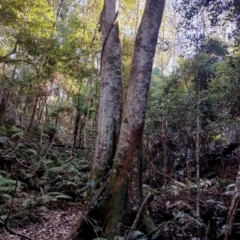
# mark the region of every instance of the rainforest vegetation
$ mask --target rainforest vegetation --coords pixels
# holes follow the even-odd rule
[[[240,0],[39,0],[0,0],[0,239],[73,240],[112,239],[116,240],[165,239],[191,240],[240,239],[240,69]]]

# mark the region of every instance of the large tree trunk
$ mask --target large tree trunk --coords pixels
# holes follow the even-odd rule
[[[141,204],[142,199],[141,194],[141,160],[140,153],[143,130],[149,89],[153,62],[158,36],[160,26],[162,18],[165,0],[147,0],[141,23],[138,30],[135,44],[130,77],[130,81],[125,104],[121,127],[120,135],[113,168],[107,188],[105,192],[105,196],[110,204],[107,206],[108,210],[108,217],[106,227],[106,232],[111,235],[118,234],[120,229],[118,227],[121,222],[127,225],[132,223]]]
[[[91,177],[94,181],[96,187],[98,187],[100,183],[107,174],[111,167],[116,149],[117,140],[119,132],[121,120],[122,94],[122,85],[121,62],[121,46],[119,36],[119,29],[117,20],[119,0],[105,0],[102,15],[101,26],[103,46],[102,44],[101,71],[101,89],[98,122],[98,133],[96,141],[96,145]]]
[[[113,167],[109,162],[113,157],[116,138],[118,131],[118,121],[120,117],[119,110],[119,99],[120,95],[118,86],[108,80],[116,81],[115,78],[120,79],[120,69],[113,71],[119,66],[117,63],[113,70],[111,62],[117,60],[112,58],[119,48],[114,45],[109,49],[111,41],[114,37],[118,39],[118,32],[103,44],[103,48],[102,71],[102,89],[98,127],[99,133],[96,145],[96,151],[94,159],[92,176],[96,184],[96,176],[103,178],[108,166],[112,168],[107,179],[101,185],[97,190],[93,191],[93,197],[90,202],[85,215],[80,218],[74,232],[66,239],[91,239],[97,236],[99,237],[102,233],[110,239],[123,234],[127,229],[122,226],[131,227],[136,217],[142,201],[141,190],[141,159],[140,154],[148,94],[150,84],[153,61],[161,22],[165,3],[165,0],[147,0],[141,23],[137,33],[132,61],[129,86],[125,103],[118,142],[113,164]],[[112,12],[113,7],[109,10],[107,6],[113,6],[116,1],[106,0],[103,15],[105,18],[111,13],[111,20],[107,26],[109,38],[112,30],[117,31],[118,28],[110,30],[115,26],[111,26],[112,22],[115,18]],[[94,235],[93,226],[96,222],[89,223],[93,218],[97,223],[97,228],[102,230]],[[116,44],[116,40],[112,42]]]

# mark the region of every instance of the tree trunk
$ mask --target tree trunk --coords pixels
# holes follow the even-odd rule
[[[0,124],[3,123],[4,117],[6,110],[6,103],[4,98],[3,97],[0,103]]]
[[[121,126],[119,141],[110,178],[105,194],[108,199],[109,204],[108,209],[108,217],[105,231],[109,236],[121,233],[121,229],[118,229],[119,223],[123,223],[129,226],[133,221],[140,206],[142,201],[141,192],[141,160],[140,156],[141,144],[145,118],[148,94],[150,84],[153,61],[158,37],[159,30],[162,18],[165,0],[147,0],[141,23],[138,30],[135,43],[131,69],[129,86],[127,94]]]
[[[73,152],[75,148],[78,134],[79,126],[80,125],[81,113],[78,109],[77,111],[74,124],[74,133],[73,131],[74,136],[71,150],[71,155],[73,155]]]
[[[196,216],[199,217],[200,217],[200,190],[201,192],[200,185],[200,130],[201,132],[200,123],[200,81],[198,77],[196,80],[196,93],[197,103],[196,122],[196,143],[195,141],[196,147],[195,153],[196,159],[196,183],[197,187],[196,200]]]
[[[225,235],[224,240],[227,240],[230,234],[231,234],[232,226],[233,225],[239,201],[240,183],[240,163],[239,166],[238,171],[236,179],[235,186],[232,198],[231,203],[229,210],[226,224],[227,228],[227,231]]]
[[[95,154],[94,156],[91,177],[94,181],[95,186],[98,187],[100,183],[107,174],[111,167],[116,148],[117,140],[119,132],[121,120],[122,94],[122,85],[121,62],[121,46],[119,36],[119,29],[117,19],[119,0],[105,0],[103,9],[101,26],[103,46],[102,46],[101,69],[101,90],[99,107],[98,126],[98,133],[96,141]]]
[[[35,100],[32,111],[30,122],[28,128],[29,131],[31,131],[33,126],[34,120],[34,118],[36,114],[38,99],[39,99],[38,94],[35,99]]]
[[[141,178],[142,174],[141,169],[141,157],[140,157],[145,116],[153,62],[157,41],[165,3],[165,0],[147,0],[141,23],[137,33],[132,61],[129,85],[125,104],[123,114],[117,148],[112,168],[109,174],[109,178],[102,183],[98,190],[93,191],[94,194],[86,212],[79,220],[77,226],[67,239],[91,239],[102,234],[112,240],[116,236],[123,235],[130,226],[132,230],[136,227],[134,219],[139,218],[138,210],[140,209],[142,200],[141,191]],[[111,167],[110,161],[113,157],[117,136],[120,116],[120,107],[118,99],[121,95],[114,83],[107,81],[116,81],[115,78],[120,79],[120,69],[116,72],[117,63],[113,70],[110,62],[117,60],[112,58],[117,48],[108,49],[113,37],[113,35],[109,40],[103,41],[102,78],[102,90],[100,104],[100,110],[98,122],[98,129],[99,133],[96,144],[96,150],[93,165],[92,177],[100,176],[104,177],[107,167]],[[111,24],[115,17],[111,11],[115,8],[107,8],[113,6],[115,1],[106,0],[103,15],[103,20],[110,14],[112,19],[107,26],[109,38],[112,31],[117,31],[115,36],[118,40],[118,32],[117,28],[111,30]],[[91,184],[95,188],[97,180]],[[97,228],[92,229],[97,220]],[[98,228],[101,232],[94,233]],[[95,220],[90,223],[91,219]],[[127,229],[122,226],[128,227]]]

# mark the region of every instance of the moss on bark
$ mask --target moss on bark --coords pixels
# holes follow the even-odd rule
[[[120,223],[122,222],[122,218],[124,213],[124,207],[126,196],[126,190],[124,186],[123,186],[112,196],[111,201],[109,204],[109,211],[108,222],[105,233],[109,236],[110,240],[111,239],[115,236],[120,235],[121,233]]]

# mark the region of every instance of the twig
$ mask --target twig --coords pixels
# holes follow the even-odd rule
[[[128,234],[126,238],[126,240],[129,240],[131,236],[132,231],[135,229],[136,229],[138,223],[140,218],[140,216],[142,212],[143,208],[145,205],[147,201],[150,197],[153,194],[149,193],[148,194],[145,198],[140,207],[138,211],[134,221]]]
[[[12,211],[12,207],[13,205],[14,199],[16,195],[18,182],[18,179],[16,179],[15,187],[13,196],[11,202],[9,211],[5,221],[9,221],[8,220],[10,216]]]
[[[4,60],[5,59],[13,54],[15,54],[17,49],[17,44],[18,46],[19,39],[17,39],[17,42],[16,40],[15,45],[12,51],[4,56],[0,57],[0,62],[3,62]]]
[[[43,164],[44,158],[42,157],[40,157],[39,163],[37,167],[34,169],[33,170],[29,175],[30,177],[34,176],[34,174],[38,171],[41,166],[42,162]]]
[[[204,205],[206,206],[206,202],[205,202],[200,199],[199,202],[200,202]],[[196,201],[188,197],[185,198],[193,202],[194,202]]]
[[[209,220],[208,224],[207,229],[204,239],[205,240],[209,239],[208,238],[208,236],[207,238],[209,230],[210,222]]]
[[[16,146],[17,146],[20,141],[20,137],[13,146],[12,144],[11,146],[11,144],[9,140],[7,141],[10,143],[11,147],[4,152],[2,153],[2,157],[4,157],[9,153],[13,151]]]
[[[66,237],[65,236],[64,240],[74,240],[76,239],[79,232],[79,229],[84,222],[85,219],[86,221],[86,216],[88,216],[91,210],[91,208],[93,205],[99,198],[105,189],[107,185],[107,182],[106,182],[101,185],[101,186],[96,192],[95,194],[90,201],[87,207],[87,211],[78,218],[77,223],[76,223],[74,228],[70,234]],[[62,238],[61,240],[63,240]]]
[[[4,225],[5,229],[11,234],[19,236],[29,240],[31,240],[30,238],[26,236],[15,232],[8,227],[7,222],[11,214],[13,205],[14,199],[16,195],[18,183],[18,179],[16,179],[15,187],[13,196],[11,202],[9,211],[5,220],[4,221],[1,217],[0,219],[0,223]]]
[[[15,232],[8,227],[6,219],[5,221],[1,218],[0,217],[0,222],[3,226],[4,225],[5,228],[10,234],[18,236],[22,238],[29,239],[27,240],[32,240],[32,239],[26,236]]]
[[[15,156],[14,157],[15,161],[16,160],[18,164],[22,166],[31,170],[35,170],[33,168],[28,166],[24,164]]]
[[[14,82],[13,81],[11,78],[12,77],[8,77],[5,70],[6,68],[6,66],[8,63],[23,62],[27,64],[32,65],[36,70],[37,76],[39,76],[39,70],[38,68],[34,63],[24,59],[13,59],[9,60],[5,60],[3,66],[3,71],[4,77],[5,77],[7,81],[16,86],[18,86],[20,85]]]
[[[173,180],[171,181],[175,182],[175,180],[167,175],[163,173],[156,169],[156,168],[150,160],[148,158],[148,161],[153,169],[154,169],[154,171],[163,176],[169,179],[169,180]]]

